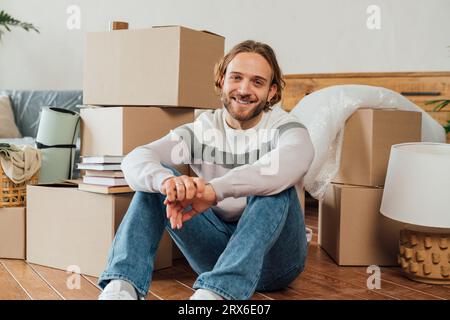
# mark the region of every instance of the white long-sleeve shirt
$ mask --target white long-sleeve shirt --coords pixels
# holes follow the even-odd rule
[[[273,195],[295,185],[298,195],[303,187],[303,178],[310,166],[314,156],[314,150],[307,130],[296,117],[275,106],[271,111],[265,112],[256,126],[246,130],[239,130],[229,127],[226,121],[227,112],[225,108],[203,112],[193,123],[183,125],[173,130],[161,139],[136,148],[125,157],[122,163],[122,168],[126,180],[133,190],[148,192],[160,192],[163,181],[174,174],[161,164],[172,166],[183,163],[189,164],[193,171],[212,185],[216,193],[218,204],[212,208],[223,220],[232,221],[239,219],[246,205],[246,197],[253,195]]]

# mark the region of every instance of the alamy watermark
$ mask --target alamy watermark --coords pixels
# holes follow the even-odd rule
[[[78,290],[81,289],[81,268],[77,265],[69,265],[66,270],[66,272],[68,276],[66,280],[66,287],[70,290],[74,290],[74,289]]]
[[[366,272],[366,273],[371,274],[367,279],[366,284],[368,289],[370,290],[377,289],[381,289],[381,270],[379,266],[375,265],[371,265],[367,267]]]
[[[367,7],[366,12],[369,16],[368,16],[366,21],[366,25],[369,30],[380,30],[381,28],[381,8],[377,5],[371,5]]]
[[[69,15],[66,21],[66,25],[68,30],[80,30],[81,28],[81,10],[79,6],[77,5],[71,5],[67,7],[66,12]]]

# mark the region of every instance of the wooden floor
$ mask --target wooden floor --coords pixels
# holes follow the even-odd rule
[[[255,293],[252,299],[256,300],[305,299],[361,299],[365,300],[386,299],[409,299],[446,300],[450,299],[450,286],[444,286],[430,285],[414,282],[401,275],[399,268],[381,268],[381,289],[368,290],[366,283],[368,276],[365,267],[339,267],[317,246],[317,206],[311,200],[307,202],[306,217],[306,224],[314,230],[314,237],[310,246],[306,269],[288,288],[275,292],[261,292]],[[68,276],[65,271],[58,270],[28,263],[22,260],[16,260],[0,259],[0,299],[68,299],[82,299],[86,300],[97,299],[100,291],[96,284],[97,278],[86,276],[81,276],[79,289],[69,289],[67,283]],[[188,299],[193,292],[192,286],[195,280],[196,276],[184,259],[175,260],[173,267],[155,272],[148,300]]]

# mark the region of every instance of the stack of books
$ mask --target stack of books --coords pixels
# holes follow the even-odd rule
[[[106,155],[102,156],[82,156],[82,161],[78,165],[78,169],[85,170],[82,182],[77,185],[80,190],[107,194],[131,192],[133,191],[128,185],[121,170],[121,163],[124,157],[125,156],[111,156]]]

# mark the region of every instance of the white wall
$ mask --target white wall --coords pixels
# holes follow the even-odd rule
[[[267,42],[276,50],[284,73],[362,72],[395,71],[450,71],[450,61],[450,0],[442,0],[245,0],[85,0],[1,0],[0,8],[22,20],[32,22],[40,28],[41,34],[29,33],[18,29],[5,35],[0,46],[0,88],[29,89],[82,89],[83,36],[86,31],[107,30],[109,20],[129,20],[131,28],[142,28],[154,25],[182,25],[196,29],[206,29],[226,36],[226,51],[241,40],[252,39]],[[367,16],[366,10],[369,5],[378,5],[381,10],[381,30],[369,30],[366,25]],[[69,5],[78,5],[81,10],[81,30],[69,30],[66,25],[69,15],[66,11]]]

